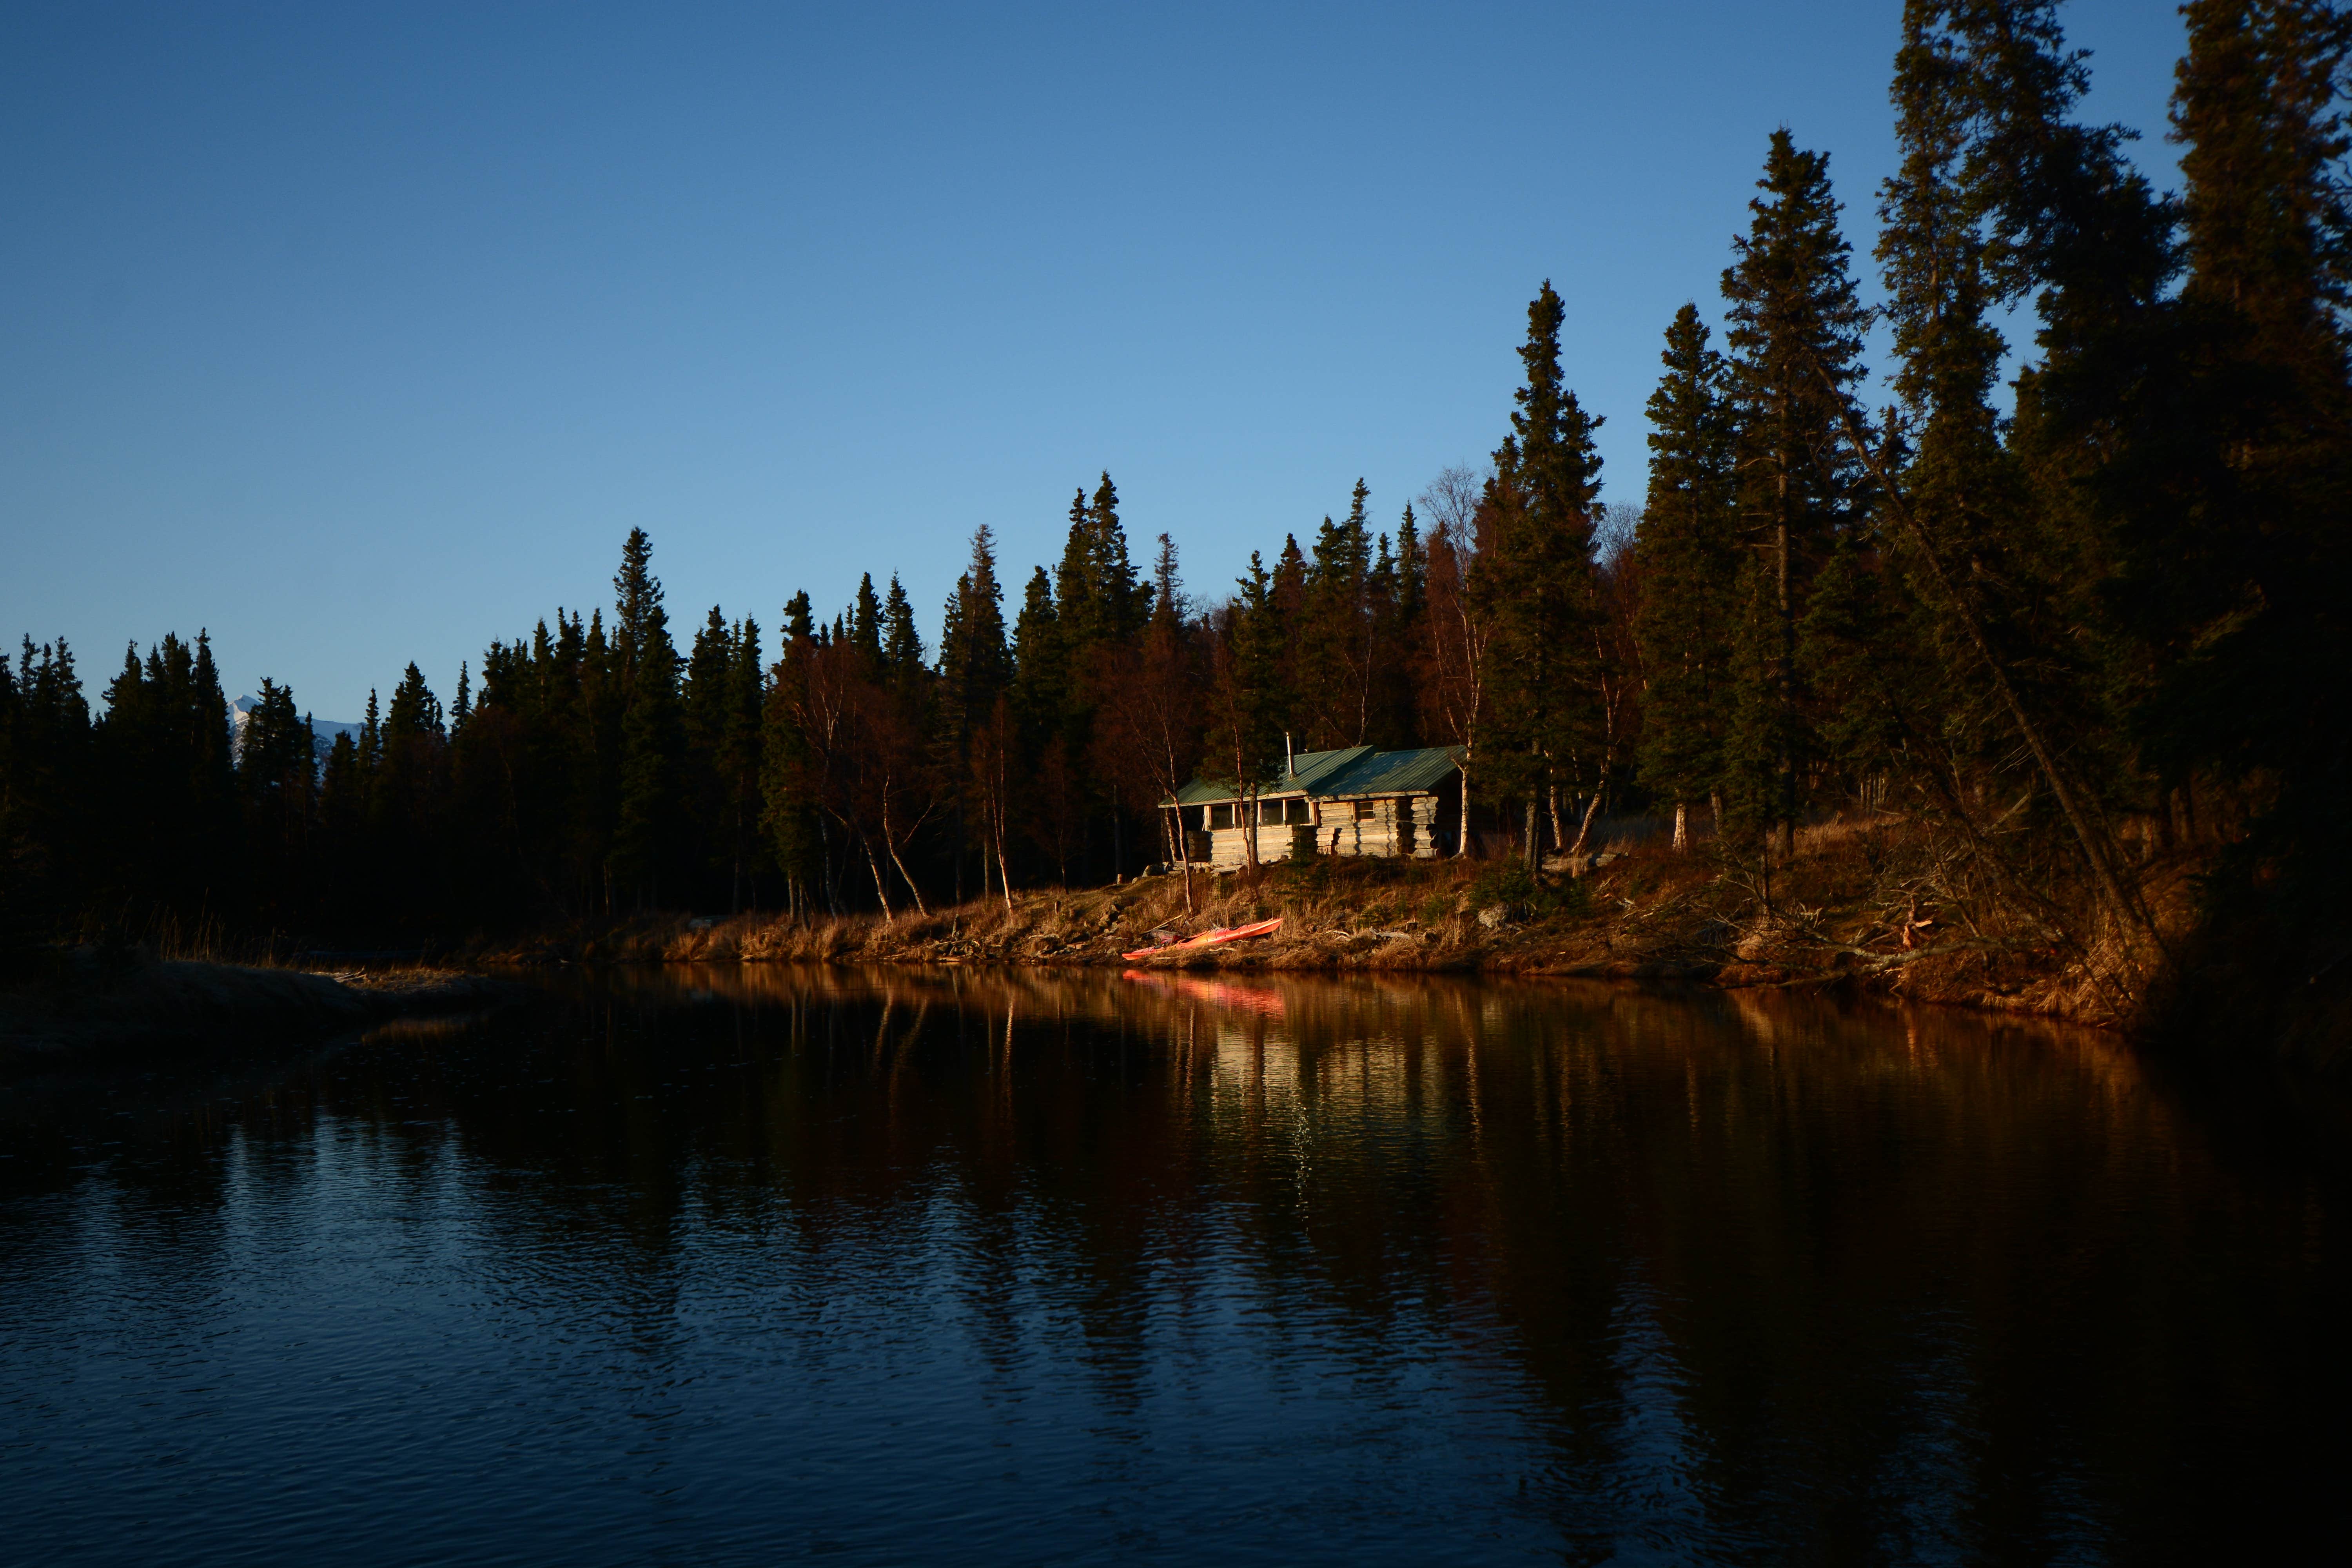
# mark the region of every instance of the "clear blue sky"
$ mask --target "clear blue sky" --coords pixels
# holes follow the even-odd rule
[[[1638,500],[1660,332],[1685,299],[1707,311],[1772,127],[1828,151],[1864,268],[1892,143],[1886,93],[1899,3],[1350,6],[45,5],[18,1],[0,19],[0,636],[69,637],[95,694],[131,639],[210,627],[232,697],[272,675],[321,718],[350,719],[413,658],[446,699],[460,661],[562,605],[604,604],[624,533],[646,527],[682,637],[714,602],[770,626],[795,588],[836,609],[865,571],[902,574],[931,635],[975,524],[999,533],[1010,589],[1057,552],[1071,490],[1111,471],[1138,555],[1171,532],[1195,593],[1222,592],[1248,556],[1341,509],[1361,474],[1383,525],[1445,464],[1478,461],[1504,433],[1527,300],[1548,276],[1568,300],[1567,370],[1602,430],[1609,498]],[[2074,40],[2095,50],[2093,112],[2142,128],[2141,157],[2173,183],[2161,120],[2180,22],[2162,0],[2085,0],[2067,10]]]

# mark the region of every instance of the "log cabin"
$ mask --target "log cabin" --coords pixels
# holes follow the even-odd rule
[[[1367,856],[1432,859],[1453,853],[1460,828],[1462,793],[1458,749],[1445,747],[1383,752],[1359,746],[1295,755],[1284,774],[1245,797],[1229,782],[1196,778],[1161,806],[1178,813],[1186,857],[1218,872],[1236,869],[1246,862],[1246,837],[1255,832],[1260,863],[1315,855]]]

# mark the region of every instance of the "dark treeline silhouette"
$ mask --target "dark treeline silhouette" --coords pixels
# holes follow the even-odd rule
[[[1342,516],[1250,562],[1231,593],[1188,598],[1169,537],[1139,566],[1109,476],[1072,500],[1063,557],[1007,591],[989,530],[978,530],[932,650],[897,578],[824,621],[802,592],[773,629],[711,609],[681,655],[642,531],[625,542],[612,610],[568,611],[488,648],[446,710],[415,666],[318,764],[291,693],[268,681],[236,747],[206,638],[133,650],[93,719],[68,649],[29,643],[0,683],[6,920],[19,942],[157,912],[308,932],[441,934],[660,910],[885,910],[1124,875],[1178,854],[1160,799],[1192,773],[1266,783],[1286,747],[1455,745],[1484,832],[1461,843],[1527,856],[1580,846],[1603,805],[1669,815],[1678,847],[1710,822],[1722,850],[1784,860],[1808,820],[1897,816],[1940,836],[2033,921],[2127,979],[2252,952],[2317,963],[2344,925],[2331,893],[2347,861],[2347,265],[2352,255],[2338,95],[2352,30],[2337,5],[2291,0],[2199,0],[2172,104],[2185,189],[2160,195],[2125,158],[2130,132],[2079,119],[2088,68],[2037,0],[1912,0],[1893,82],[1902,163],[1876,195],[1895,404],[1866,409],[1864,308],[1826,156],[1778,130],[1722,280],[1719,340],[1693,302],[1666,326],[1643,506],[1603,509],[1593,429],[1560,361],[1569,306],[1547,282],[1530,306],[1516,410],[1485,471],[1451,470],[1383,528],[1360,481]],[[2202,923],[2166,925],[2155,870],[2189,857],[2202,874]]]

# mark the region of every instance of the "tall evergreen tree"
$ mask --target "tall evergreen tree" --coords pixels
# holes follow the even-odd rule
[[[921,674],[925,668],[925,651],[911,605],[896,574],[892,575],[882,612],[881,668],[889,680],[902,685]]]
[[[1359,478],[1345,521],[1337,523],[1325,517],[1306,567],[1300,636],[1301,739],[1307,750],[1361,744],[1370,728],[1374,647],[1371,589],[1372,548],[1367,510],[1369,489]]]
[[[1918,7],[1906,37],[1927,37],[1949,62],[1926,61],[1915,81],[1954,95],[1968,110],[1966,151],[1952,185],[1961,216],[1983,216],[1985,286],[2000,303],[2034,300],[2042,359],[2021,371],[2007,447],[2024,492],[2020,525],[2002,528],[2000,504],[1931,512],[1895,503],[1920,580],[1933,582],[1937,613],[1966,639],[1986,694],[2032,759],[2042,793],[2079,852],[2116,931],[2150,934],[2149,919],[2122,876],[2107,812],[2122,803],[2127,770],[2114,714],[2146,680],[2147,665],[2114,635],[2136,537],[2195,535],[2166,523],[2179,515],[2204,422],[2179,395],[2176,313],[2167,298],[2179,264],[2172,211],[2123,154],[2130,132],[2074,118],[2089,81],[2084,53],[2068,50],[2052,0],[1980,0]],[[1965,342],[1939,331],[1944,349],[1928,360],[1966,372]],[[1936,143],[1932,121],[1906,104],[1907,140]],[[1948,549],[1936,529],[1967,530]]]
[[[1798,149],[1786,128],[1772,132],[1748,234],[1734,240],[1735,262],[1723,275],[1742,522],[1759,550],[1748,586],[1743,662],[1747,684],[1728,757],[1735,805],[1751,823],[1769,828],[1781,855],[1791,852],[1801,767],[1815,746],[1796,659],[1798,626],[1805,613],[1811,581],[1864,506],[1864,475],[1843,428],[1850,388],[1858,382],[1864,313],[1848,268],[1849,247],[1840,232],[1825,154]]]
[[[1293,613],[1258,552],[1253,552],[1248,574],[1237,581],[1238,595],[1227,608],[1213,642],[1212,700],[1202,770],[1210,776],[1232,779],[1240,796],[1244,825],[1255,824],[1258,792],[1281,780],[1285,763],[1283,732],[1295,701],[1287,681]],[[1244,835],[1245,864],[1254,873],[1258,864],[1256,833]],[[1294,539],[1288,553],[1297,553]]]
[[[2179,303],[2198,350],[2186,394],[2205,442],[2193,504],[2127,536],[2117,597],[2134,636],[2157,648],[2163,673],[2140,718],[2162,768],[2177,777],[2201,758],[2225,777],[2332,778],[2322,796],[2352,778],[2333,741],[2349,718],[2340,682],[2310,679],[2352,654],[2352,624],[2344,608],[2352,572],[2340,516],[2352,485],[2352,391],[2347,391],[2346,307],[2352,304],[2352,213],[2342,165],[2351,145],[2342,108],[2352,22],[2340,6],[2309,0],[2200,0],[2182,8],[2189,27],[2172,105],[2173,139],[2183,146],[2183,235],[2189,269]],[[2323,806],[2297,833],[2343,814]]]
[[[1712,799],[1719,788],[1732,704],[1732,616],[1744,556],[1735,508],[1732,434],[1727,402],[1727,368],[1694,304],[1684,304],[1667,329],[1661,382],[1648,403],[1651,459],[1647,496],[1634,547],[1643,588],[1635,626],[1648,682],[1639,766],[1642,782],[1675,805],[1676,847],[1687,842],[1686,806]]]
[[[665,866],[677,876],[679,773],[685,745],[677,656],[669,634],[661,585],[650,570],[650,544],[642,530],[632,530],[615,580],[616,624],[621,638],[618,680],[622,692],[619,775],[610,864],[616,887],[631,895],[640,908],[659,907]]]
[[[280,929],[293,926],[310,913],[303,895],[317,795],[317,761],[314,733],[309,719],[297,713],[291,690],[265,677],[255,707],[247,718],[237,750],[236,780],[243,806],[242,849],[247,864],[251,917]]]
[[[984,523],[974,531],[970,564],[960,577],[945,615],[940,660],[943,709],[953,735],[967,738],[986,717],[1013,678],[1012,652],[1008,643],[992,531]]]
[[[870,667],[879,668],[882,658],[882,632],[880,602],[875,591],[870,574],[864,574],[851,611],[846,631],[847,644],[865,656]]]
[[[2017,713],[1998,696],[2011,672],[2038,671],[2043,689],[2031,694],[2040,709],[2064,706],[2054,654],[2066,641],[2068,565],[2031,502],[2023,469],[2007,446],[1992,398],[2005,342],[1992,318],[2010,264],[1995,237],[1995,201],[1977,165],[1984,139],[1985,89],[1974,45],[1951,24],[1958,10],[1941,0],[1910,0],[1893,89],[1902,163],[1881,190],[1878,256],[1887,286],[1901,421],[1874,460],[1901,484],[1877,519],[1863,520],[1839,538],[1815,584],[1801,643],[1825,752],[1857,777],[1884,777],[1900,767],[1935,811],[1963,816],[2018,750]],[[1854,453],[1861,420],[1849,412],[1845,445]]]
[[[987,821],[986,803],[973,798],[985,773],[974,771],[974,749],[1012,679],[1012,657],[1008,645],[992,531],[984,523],[974,531],[971,560],[945,609],[939,665],[940,686],[936,742],[939,769],[953,800],[953,885],[961,900],[965,857],[974,839],[974,825]],[[983,847],[981,881],[985,885],[985,851]]]
[[[730,911],[742,910],[748,894],[756,901],[757,876],[762,858],[759,829],[763,805],[761,772],[764,734],[765,674],[759,624],[747,615],[735,626],[726,721],[719,742],[716,761],[725,800],[724,848],[730,873]]]
[[[1408,502],[1400,520],[1391,563],[1374,598],[1373,711],[1376,717],[1369,742],[1388,750],[1418,747],[1426,741],[1418,711],[1418,687],[1426,639],[1424,618],[1428,597],[1428,558],[1413,507]]]
[[[1539,817],[1562,786],[1598,791],[1607,773],[1600,737],[1592,515],[1599,496],[1601,459],[1592,438],[1601,420],[1587,414],[1565,382],[1559,359],[1565,305],[1547,279],[1528,310],[1528,333],[1519,351],[1525,379],[1485,498],[1491,520],[1491,548],[1481,550],[1474,589],[1496,627],[1490,676],[1492,779],[1523,802],[1523,851],[1532,867],[1540,855]]]
[[[820,786],[814,752],[804,724],[813,667],[818,653],[817,633],[808,595],[802,591],[785,605],[780,657],[770,680],[763,718],[761,826],[769,853],[786,882],[788,908],[805,919],[821,895],[834,908],[818,797]]]
[[[714,873],[728,870],[731,888],[740,880],[731,870],[739,854],[730,829],[730,784],[720,755],[733,729],[737,694],[738,637],[719,605],[714,605],[697,632],[688,658],[681,690],[680,715],[683,744],[680,796],[688,819],[682,837],[692,839],[690,858]]]
[[[1015,619],[1012,651],[1013,709],[1023,732],[1024,748],[1032,757],[1041,752],[1049,739],[1058,738],[1060,721],[1068,702],[1066,658],[1053,584],[1043,566],[1035,569],[1024,590],[1024,601]]]
[[[2344,520],[2352,506],[2352,186],[2346,182],[2347,60],[2352,60],[2352,16],[2326,0],[2192,0],[2170,113],[2185,184],[2179,212],[2187,276],[2171,310],[2190,349],[2166,420],[2148,419],[2133,465],[2100,498],[2118,523],[2117,569],[2105,595],[2151,674],[2132,715],[2144,754],[2193,832],[2196,782],[2206,784],[2204,833],[2240,813],[2245,826],[2207,887],[2209,930],[2234,949],[2198,960],[2246,974],[2245,991],[2292,1019],[2294,1002],[2352,937],[2340,890],[2352,868],[2352,697],[2341,674],[2352,662],[2352,548]]]
[[[237,868],[235,840],[238,812],[233,784],[227,706],[205,633],[191,645],[169,633],[151,648],[142,665],[133,647],[107,692],[107,711],[95,734],[96,771],[110,797],[105,804],[109,870],[113,889],[130,907],[193,922],[215,919],[234,909]]]
[[[1106,471],[1090,500],[1081,489],[1072,501],[1063,559],[1055,574],[1054,586],[1063,636],[1074,651],[1125,641],[1139,632],[1147,610],[1149,593],[1139,582],[1118,513],[1118,498],[1110,476]]]
[[[0,651],[0,976],[30,964],[41,942],[63,931],[89,879],[91,822],[90,718],[72,655],[62,638],[37,648],[26,636],[13,675],[5,653]]]

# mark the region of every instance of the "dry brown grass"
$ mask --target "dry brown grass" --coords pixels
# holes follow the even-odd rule
[[[1475,971],[1700,979],[1729,986],[1846,985],[1927,1001],[2115,1024],[2127,1021],[2145,987],[2150,957],[2103,930],[2064,862],[2021,867],[1928,825],[1881,816],[1802,827],[1793,858],[1778,864],[1708,843],[1676,852],[1656,836],[1583,879],[1526,879],[1507,864],[1316,858],[1215,878],[1196,874],[1190,910],[1181,878],[1154,878],[1109,888],[1030,891],[886,921],[875,914],[801,922],[760,914],[708,921],[667,917],[480,956],[514,960],[1126,965],[1158,970]],[[2194,916],[2193,862],[2143,866],[2145,893],[2164,929],[2181,930]],[[1286,923],[1272,938],[1130,961],[1122,953],[1149,947],[1155,929],[1181,936],[1276,916]]]

